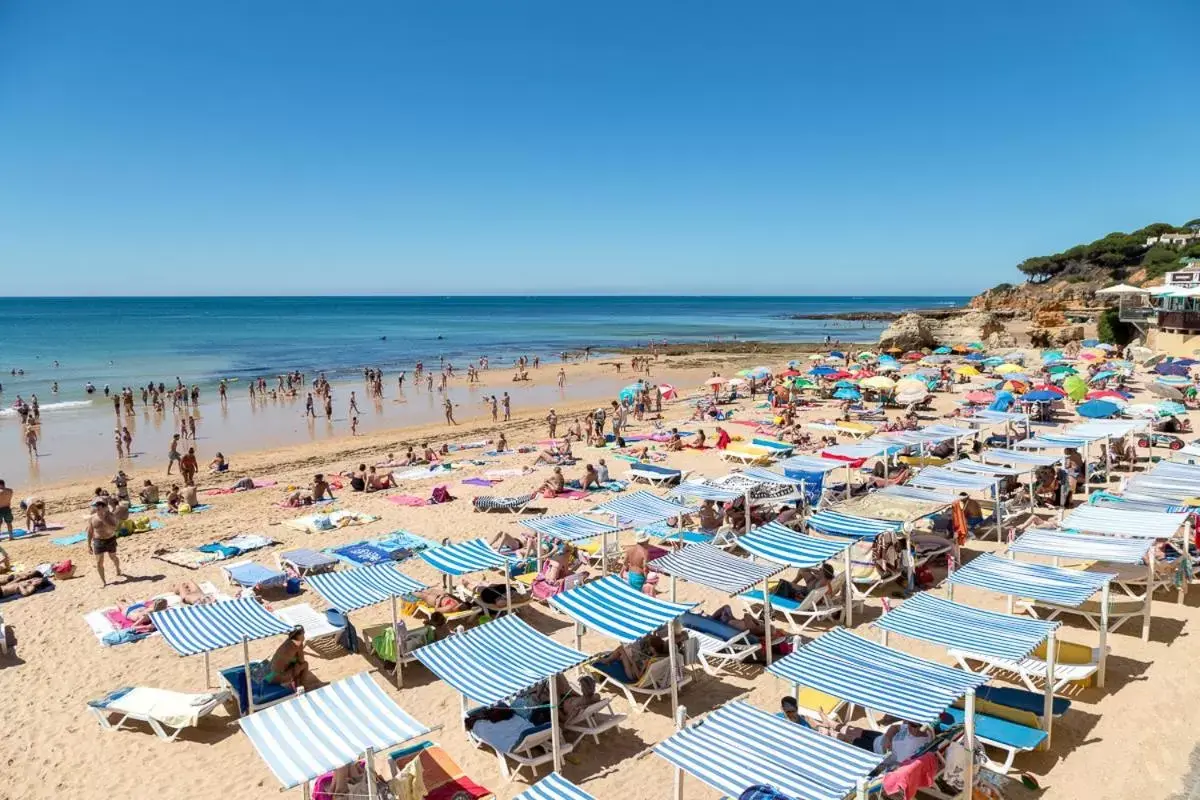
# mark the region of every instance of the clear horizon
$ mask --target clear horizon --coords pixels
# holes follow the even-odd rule
[[[1148,97],[1187,96],[1194,71],[1190,32],[1200,20],[1200,6],[1172,0],[1148,8],[1110,0],[1097,3],[902,6],[877,0],[849,6],[812,6],[768,0],[752,9],[618,2],[592,7],[539,1],[459,7],[367,1],[345,8],[217,0],[194,7],[134,0],[120,4],[16,2],[0,5],[0,252],[10,296],[304,296],[318,293],[438,295],[676,295],[686,287],[706,297],[806,291],[819,296],[971,296],[1002,282],[1019,283],[1018,262],[1157,221],[1179,224],[1198,215],[1194,169],[1185,169],[1186,123],[1143,111]]]

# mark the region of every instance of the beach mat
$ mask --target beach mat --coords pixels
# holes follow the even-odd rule
[[[51,539],[53,544],[61,546],[69,546],[86,541],[87,537],[86,531],[75,534]]]
[[[400,494],[398,495],[390,495],[385,498],[388,502],[402,506],[424,506],[429,503],[426,499],[411,495]]]

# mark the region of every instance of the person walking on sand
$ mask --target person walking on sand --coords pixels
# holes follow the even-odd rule
[[[352,414],[356,414],[360,412],[357,405],[355,392],[351,391],[350,395],[349,404],[349,410]]]
[[[9,540],[13,539],[13,514],[11,506],[13,494],[13,490],[7,487],[4,480],[0,480],[0,524],[6,525]]]
[[[503,420],[507,422],[511,420],[511,400],[508,393],[504,392],[502,397],[503,415]]]
[[[558,376],[557,381],[558,388],[563,389],[565,382],[565,371],[562,367],[558,372]]]
[[[556,436],[556,431],[558,420],[556,412],[552,407],[546,419],[548,427],[549,438],[553,440]]]
[[[122,426],[121,436],[125,449],[126,453],[129,457],[133,457],[132,448],[133,437],[128,427],[126,426]]]
[[[119,459],[124,457],[124,445],[120,429],[118,428],[114,428],[114,443],[116,448],[118,460]]]
[[[195,486],[194,479],[195,475],[198,470],[198,463],[194,448],[188,448],[187,452],[180,460],[180,469],[186,486]]]
[[[331,394],[325,394],[324,408],[326,419],[331,421],[333,410],[333,406]]]
[[[444,398],[444,410],[447,424],[456,425],[458,423],[454,420],[453,413],[453,405],[448,396]]]
[[[305,415],[315,419],[314,401],[312,393],[308,392],[306,400],[306,408]]]
[[[498,422],[498,401],[495,395],[492,395],[489,400],[492,420],[494,423]]]
[[[86,531],[89,552],[95,556],[97,571],[103,586],[107,586],[104,565],[104,555],[108,554],[116,571],[117,577],[124,578],[117,554],[117,535],[118,521],[115,515],[103,499],[97,498],[93,503]]]
[[[179,444],[180,434],[174,434],[169,445],[168,456],[168,462],[167,475],[172,475],[172,468],[176,462],[180,461]]]

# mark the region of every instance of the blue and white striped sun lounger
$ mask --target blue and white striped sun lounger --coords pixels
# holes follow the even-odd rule
[[[477,496],[472,500],[473,509],[478,512],[505,511],[515,514],[521,514],[532,501],[539,495],[535,492],[523,495],[505,497],[491,496]]]
[[[685,514],[693,513],[698,509],[694,507],[666,500],[648,491],[639,491],[615,498],[592,509],[590,513],[597,514],[609,514],[616,518],[616,524],[628,528],[656,523]]]
[[[379,687],[368,673],[361,673],[285,701],[252,716],[241,719],[239,723],[255,748],[284,788],[291,788],[308,782],[335,769],[357,761],[369,749],[377,751],[429,734],[430,729],[406,713]]]
[[[726,796],[736,798],[749,786],[763,784],[772,786],[785,795],[806,800],[847,800],[882,761],[883,757],[785,720],[741,701],[732,701],[652,748],[656,754]]]
[[[280,588],[286,584],[287,576],[283,571],[269,568],[251,561],[245,561],[228,565],[221,568],[229,584],[254,589]]]
[[[682,470],[665,467],[642,462],[630,463],[628,476],[632,480],[638,480],[645,481],[653,485],[665,485],[681,481],[684,474]]]
[[[670,491],[672,497],[686,498],[693,500],[711,500],[715,502],[725,502],[743,497],[748,490],[722,486],[701,479],[684,481]]]

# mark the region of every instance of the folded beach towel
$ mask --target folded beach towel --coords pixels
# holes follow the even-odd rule
[[[426,499],[412,495],[402,494],[397,495],[390,495],[385,498],[387,501],[397,505],[406,506],[423,506],[428,504]]]

